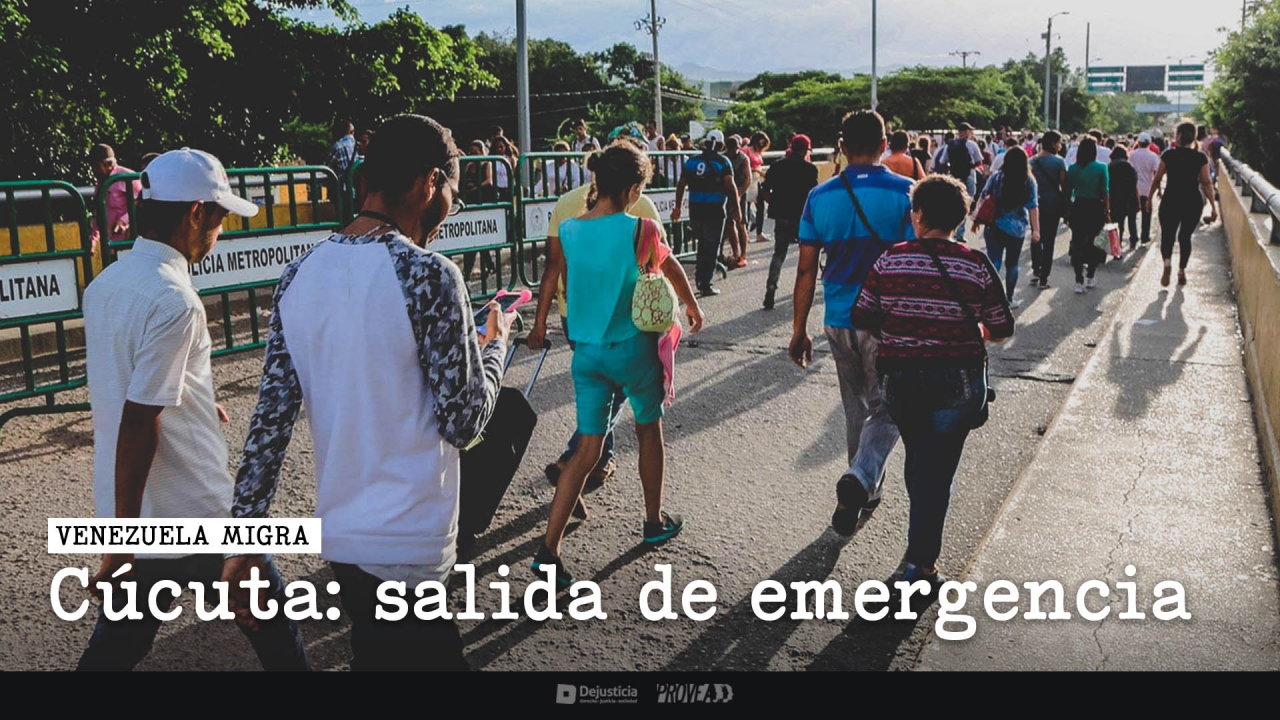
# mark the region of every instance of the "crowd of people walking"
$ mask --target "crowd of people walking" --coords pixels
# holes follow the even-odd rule
[[[955,474],[969,434],[986,423],[993,399],[986,346],[1014,336],[1021,252],[1031,241],[1031,288],[1048,289],[1060,221],[1068,222],[1075,294],[1094,288],[1098,269],[1117,253],[1112,222],[1129,226],[1130,251],[1147,242],[1155,201],[1168,286],[1177,243],[1181,286],[1205,202],[1217,218],[1212,180],[1214,136],[1182,122],[1167,150],[1155,132],[1130,137],[993,132],[988,145],[966,122],[942,139],[890,130],[875,111],[858,110],[842,118],[836,174],[822,179],[807,135],[787,137],[782,158],[766,166],[769,136],[729,137],[714,129],[676,165],[648,154],[673,145],[650,126],[599,143],[580,122],[539,181],[557,200],[529,348],[545,347],[553,303],[571,347],[577,430],[545,472],[555,488],[545,532],[529,566],[566,589],[576,580],[563,554],[566,527],[589,516],[581,494],[614,474],[613,432],[625,404],[633,411],[643,503],[642,542],[658,544],[679,536],[687,521],[664,502],[666,467],[662,420],[675,395],[674,356],[682,334],[701,331],[723,243],[732,246],[731,266],[746,265],[748,238],[764,239],[765,214],[775,223],[763,308],[774,310],[790,245],[798,245],[789,358],[802,369],[815,359],[809,322],[822,278],[822,329],[835,366],[845,421],[847,467],[834,482],[833,531],[847,537],[883,498],[887,459],[902,440],[911,517],[900,579],[926,582],[930,601],[944,578],[938,563]],[[363,162],[363,202],[355,220],[288,265],[275,291],[259,395],[235,479],[224,471],[226,452],[213,393],[206,314],[186,268],[212,253],[226,214],[254,215],[258,207],[234,195],[216,158],[187,148],[157,157],[143,176],[136,249],[91,282],[84,299],[90,391],[94,399],[96,509],[101,517],[267,517],[296,421],[305,407],[315,451],[317,515],[324,520],[324,548],[352,623],[353,669],[462,668],[462,642],[453,619],[381,623],[374,610],[378,583],[442,581],[457,560],[460,453],[479,437],[497,408],[513,317],[490,303],[478,331],[463,271],[428,245],[469,189],[490,188],[499,199],[517,191],[518,148],[500,132],[470,143],[469,152],[507,161],[459,168],[460,153],[449,130],[423,116],[399,116],[357,141],[348,126],[334,149],[334,163]],[[240,580],[259,570],[279,596],[283,582],[266,556],[231,557],[223,565],[108,555],[94,580],[115,577],[126,564],[148,585],[173,577]],[[122,623],[102,614],[81,667],[130,669],[147,654],[160,622]],[[308,663],[295,623],[259,627],[237,595],[234,608],[265,667],[306,668]],[[663,224],[681,222],[686,212],[697,249],[692,283],[673,252]],[[676,203],[666,219],[644,193],[657,174],[675,186]],[[119,170],[108,148],[94,151],[95,172],[106,178]],[[984,252],[968,245],[966,228],[983,231]],[[112,239],[124,229],[108,215]]]

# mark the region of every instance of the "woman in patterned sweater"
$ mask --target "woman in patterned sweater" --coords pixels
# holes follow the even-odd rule
[[[910,500],[909,536],[903,580],[927,580],[933,589],[926,597],[934,598],[937,589],[945,580],[936,568],[953,481],[968,434],[986,418],[988,391],[986,342],[999,342],[1013,335],[1014,320],[995,268],[985,255],[950,239],[965,219],[970,200],[963,185],[950,177],[933,175],[918,183],[912,191],[912,222],[918,240],[897,244],[879,258],[863,285],[852,315],[853,326],[874,333],[881,339],[876,363],[885,404],[899,429],[906,454],[904,476]]]

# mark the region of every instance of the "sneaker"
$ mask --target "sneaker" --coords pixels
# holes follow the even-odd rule
[[[1074,288],[1075,295],[1085,294],[1086,290],[1083,284],[1077,282]]]
[[[1041,278],[1039,284],[1039,289],[1049,289],[1051,286],[1047,278]]]
[[[1092,289],[1096,287],[1096,278],[1092,277],[1088,277],[1085,281],[1085,289]]]
[[[1170,283],[1172,271],[1172,266],[1166,264],[1164,267],[1161,278],[1161,285],[1164,287],[1168,287]]]
[[[651,544],[661,543],[673,538],[681,532],[685,523],[681,515],[669,513],[665,510],[661,511],[662,522],[652,522],[646,521],[643,526],[644,542]]]
[[[584,492],[597,490],[615,473],[617,466],[616,462],[612,457],[605,462],[598,465],[587,477],[584,487]]]
[[[702,297],[717,296],[721,294],[720,290],[716,288],[711,286],[707,286],[699,289],[699,295]]]
[[[772,238],[766,234],[760,233],[756,235],[756,242],[759,243],[772,242]]]
[[[748,263],[746,257],[738,257],[733,267],[738,268],[742,268],[746,267]]]
[[[901,602],[901,591],[893,585],[899,581],[913,583],[919,580],[924,580],[928,582],[931,588],[925,593],[912,592],[909,604],[910,609],[918,615],[923,613],[928,607],[938,600],[940,588],[948,580],[941,572],[925,573],[921,568],[908,563],[905,570],[890,583],[891,591],[893,595],[892,606],[894,615],[900,610]]]
[[[1177,284],[1180,286],[1185,286],[1187,283],[1187,279],[1185,271],[1186,270],[1180,269],[1178,273],[1178,277]]]
[[[775,306],[775,293],[772,291],[767,291],[763,304],[763,310],[773,310]]]
[[[533,571],[541,579],[545,579],[545,575],[542,571],[543,567],[550,566],[555,568],[555,576],[557,588],[561,590],[567,589],[577,581],[565,568],[562,560],[543,544],[541,545],[530,566]]]
[[[843,475],[836,486],[838,505],[832,516],[831,523],[832,529],[842,536],[850,538],[856,531],[862,509],[872,509],[880,504],[878,497],[873,501],[868,495],[860,480],[851,475]]]
[[[555,462],[547,465],[544,469],[544,473],[550,485],[555,486],[567,463],[559,460]]]
[[[1021,302],[1016,299],[1010,299],[1008,304],[1011,309],[1016,309],[1021,306]]]

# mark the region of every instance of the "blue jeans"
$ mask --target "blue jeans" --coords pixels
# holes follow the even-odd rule
[[[620,389],[613,394],[607,432],[605,436],[601,458],[596,467],[601,468],[608,464],[614,458],[614,428],[622,410],[627,401],[625,393]],[[576,428],[567,444],[566,449],[557,461],[566,464],[576,452],[581,438],[581,434]],[[569,322],[566,316],[561,320],[567,341]],[[574,343],[570,342],[571,349]]]
[[[137,609],[146,616],[141,620],[108,621],[102,608],[88,646],[78,663],[77,670],[100,670],[131,671],[150,651],[162,621],[151,615],[148,599],[152,585],[162,580],[173,580],[189,593],[188,582],[205,583],[206,603],[210,607],[221,599],[210,583],[220,580],[223,564],[223,555],[203,554],[176,559],[143,559],[134,561],[134,569],[137,586]],[[283,609],[288,599],[284,593],[284,584],[272,560],[268,555],[266,577],[272,586],[260,596],[277,600],[279,612],[271,621],[259,621],[258,631],[240,628],[250,642],[265,670],[289,670],[304,671],[310,669],[303,641],[296,622],[284,617]],[[161,613],[169,611],[176,598],[163,588],[157,595],[156,604]],[[124,592],[114,592],[112,598],[116,608],[122,608],[125,598]]]
[[[865,331],[825,326],[825,332],[835,364],[845,418],[848,468],[844,474],[855,478],[862,484],[870,499],[880,498],[883,490],[886,462],[899,438],[898,429],[889,416],[875,368],[876,358],[879,344],[875,337]]]
[[[972,422],[986,404],[987,382],[983,369],[939,369],[935,370],[896,371],[882,374],[881,381],[890,416],[898,426],[905,452],[904,477],[910,500],[908,545],[905,560],[925,570],[934,567],[941,552],[943,531],[955,475]]]
[[[1003,265],[1005,269],[1005,286],[1006,296],[1012,301],[1019,276],[1019,259],[1026,238],[1010,235],[993,226],[987,226],[984,231],[987,253],[995,269],[999,271]]]
[[[976,170],[970,172],[965,181],[966,189],[969,196],[976,202]],[[965,221],[956,229],[955,239],[959,242],[965,242],[965,237],[966,229],[969,219],[967,215]],[[969,208],[970,212],[973,209]]]

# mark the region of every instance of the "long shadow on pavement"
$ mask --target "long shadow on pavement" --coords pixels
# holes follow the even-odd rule
[[[1186,297],[1180,289],[1172,293],[1172,299],[1166,304],[1171,292],[1162,289],[1158,297],[1150,303],[1138,322],[1131,326],[1127,344],[1122,343],[1119,324],[1113,329],[1112,352],[1119,356],[1124,348],[1131,348],[1140,341],[1149,362],[1143,369],[1141,383],[1133,382],[1130,374],[1124,372],[1124,363],[1110,362],[1107,378],[1120,389],[1112,412],[1115,417],[1129,419],[1142,418],[1148,411],[1151,403],[1164,389],[1176,383],[1184,372],[1186,362],[1193,357],[1208,331],[1206,326],[1200,326],[1197,338],[1179,352],[1189,333],[1189,327],[1181,311]],[[1146,327],[1159,332],[1144,331]]]
[[[757,618],[753,610],[751,599],[747,596],[666,664],[664,670],[686,670],[692,668],[704,670],[768,670],[771,659],[786,646],[787,642],[804,621],[791,620],[788,613],[778,620],[766,623]],[[789,588],[792,582],[824,581],[834,569],[842,549],[850,540],[827,530],[767,578],[779,582],[788,589],[788,604],[794,609],[794,592]],[[842,601],[847,607],[849,597]]]

